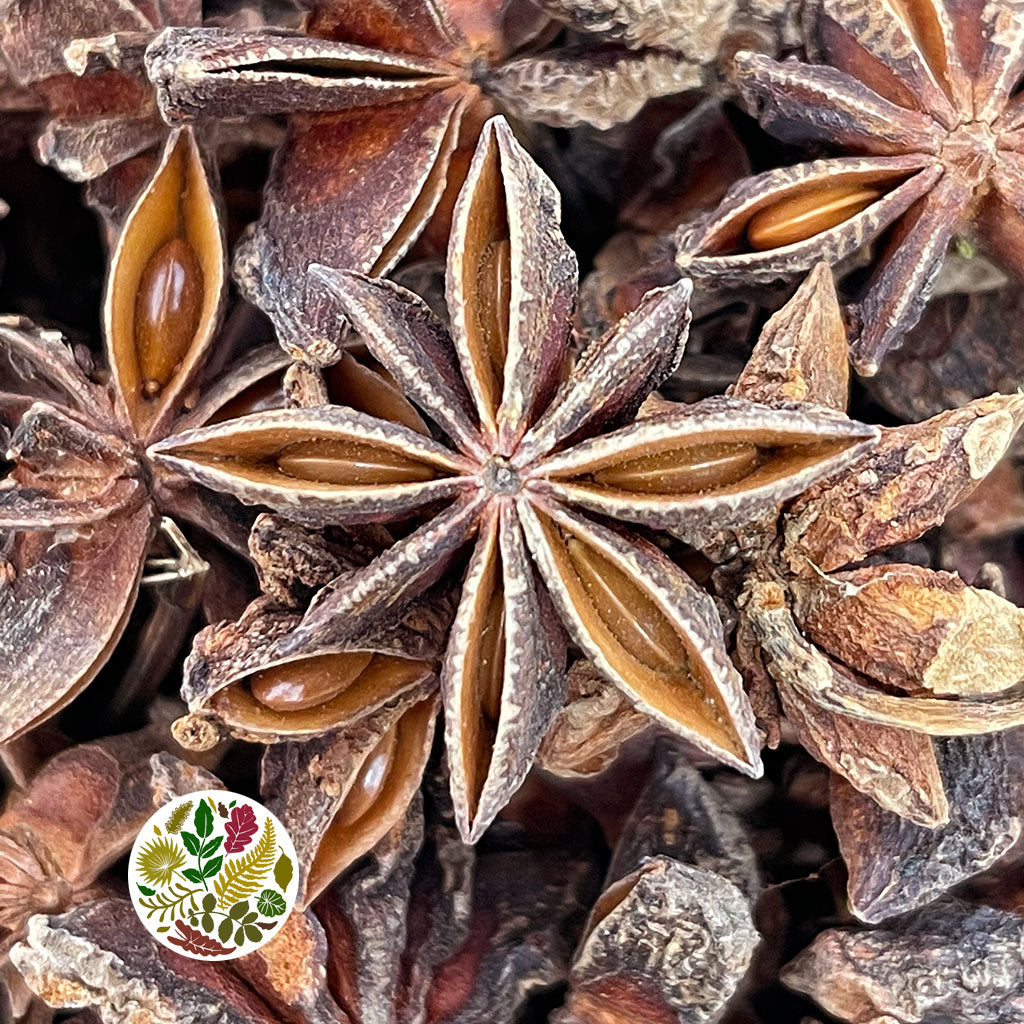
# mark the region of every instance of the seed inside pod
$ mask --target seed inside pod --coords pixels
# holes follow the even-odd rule
[[[482,713],[490,723],[497,723],[500,715],[506,640],[505,633],[505,606],[503,593],[499,588],[491,598],[479,633],[477,653],[478,658],[476,686]]]
[[[837,225],[861,212],[884,194],[881,190],[861,183],[818,186],[798,192],[758,211],[747,224],[746,233],[750,245],[757,250],[769,250],[806,240]]]
[[[645,493],[678,494],[696,493],[718,487],[723,487],[743,479],[759,466],[759,449],[755,444],[743,442],[724,442],[672,449],[641,457],[601,469],[592,474],[594,481],[608,487]]]
[[[684,670],[690,658],[686,646],[664,611],[624,572],[592,547],[569,535],[565,542],[572,566],[583,585],[593,610],[626,651],[639,662],[656,672],[676,674]]]
[[[505,238],[491,242],[486,246],[481,255],[476,284],[476,314],[480,338],[494,379],[497,383],[499,392],[504,378],[504,370],[509,338],[509,317],[511,294],[511,249],[509,239]]]
[[[348,827],[359,821],[373,806],[382,792],[394,766],[398,747],[399,722],[383,734],[376,746],[365,759],[332,824],[338,827]]]
[[[303,710],[330,701],[355,681],[362,673],[373,657],[372,652],[344,652],[291,662],[269,668],[255,674],[250,681],[250,690],[255,698],[266,707],[283,712]]]
[[[420,433],[427,435],[429,431],[419,414],[394,383],[391,378],[359,362],[346,351],[339,362],[324,370],[324,377],[330,399],[336,404],[346,405],[382,419],[402,424]]]
[[[170,379],[191,345],[198,327],[203,302],[203,272],[195,252],[184,238],[174,237],[162,245],[150,258],[139,281],[135,315],[135,343],[143,392],[150,398],[160,392]]]
[[[384,485],[426,481],[435,478],[437,474],[431,466],[402,454],[393,448],[348,439],[327,438],[293,442],[277,456],[276,463],[281,472],[296,479],[347,486]]]

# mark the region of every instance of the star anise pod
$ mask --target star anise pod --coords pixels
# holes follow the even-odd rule
[[[368,565],[322,588],[281,652],[346,641],[375,624],[392,621],[420,594],[448,573],[463,573],[464,552],[471,551],[441,676],[452,787],[460,827],[467,838],[477,839],[523,778],[564,693],[565,629],[601,672],[656,720],[742,772],[759,773],[758,741],[738,676],[724,649],[721,623],[711,599],[632,523],[669,530],[689,540],[761,515],[835,469],[872,441],[875,431],[829,411],[780,409],[740,400],[720,399],[629,422],[651,390],[670,373],[680,358],[687,322],[688,281],[650,292],[638,309],[591,346],[566,376],[569,325],[576,287],[576,262],[558,232],[559,196],[498,118],[483,135],[454,212],[447,291],[452,335],[418,297],[393,284],[350,272],[313,267],[314,278],[331,291],[372,352],[447,437],[447,444],[337,406],[267,413],[180,434],[151,447],[153,459],[199,483],[314,525],[396,521],[430,509],[430,518]]]
[[[953,236],[980,240],[1010,270],[1021,274],[1024,191],[1024,135],[1016,90],[1024,73],[1024,17],[1014,4],[947,4],[940,0],[914,0],[897,6],[875,0],[820,0],[814,34],[824,63],[780,62],[750,52],[736,56],[735,72],[740,90],[759,111],[762,124],[786,142],[823,141],[844,154],[767,172],[737,183],[706,222],[682,232],[679,261],[693,275],[763,282],[805,271],[821,259],[836,264],[868,242],[879,241],[873,274],[855,311],[854,358],[859,371],[869,376],[919,317]]]
[[[501,109],[521,123],[611,125],[630,118],[650,98],[699,86],[704,65],[713,64],[735,11],[731,4],[682,9],[669,4],[616,0],[597,12],[580,0],[459,3],[455,0],[309,0],[305,34],[169,29],[148,49],[147,62],[163,114],[171,124],[194,118],[219,119],[266,113],[291,113],[289,138],[276,156],[258,226],[236,256],[236,276],[247,295],[270,315],[287,350],[319,363],[336,359],[341,319],[329,295],[310,285],[305,269],[312,262],[379,275],[392,269],[434,216],[434,236],[443,248],[452,204],[485,120]],[[566,22],[591,44],[552,50],[546,45]]]
[[[779,521],[720,541],[737,555],[714,579],[722,595],[732,594],[738,611],[737,650],[760,721],[773,744],[777,741],[777,700],[801,744],[878,807],[871,813],[852,810],[835,824],[843,842],[866,831],[853,820],[875,820],[866,830],[900,832],[885,816],[909,819],[896,848],[915,846],[918,894],[981,869],[1013,842],[995,789],[986,799],[993,833],[974,842],[974,851],[953,869],[951,851],[968,841],[961,810],[949,801],[968,797],[958,786],[948,792],[937,755],[955,765],[1008,756],[986,736],[1024,723],[1024,699],[1017,693],[1024,650],[1024,612],[992,592],[969,586],[954,574],[872,557],[941,523],[946,511],[972,492],[999,461],[1024,417],[1024,398],[994,395],[921,423],[884,429],[880,441],[831,479],[817,483],[785,509]],[[810,400],[837,408],[845,407],[848,374],[842,316],[828,268],[820,264],[788,304],[768,322],[749,364],[732,393],[766,401]],[[873,862],[859,857],[851,866],[851,899],[866,914],[878,895],[868,893],[861,872]],[[977,749],[957,750],[941,737],[976,737]],[[999,776],[991,769],[972,774],[971,797],[978,796],[981,779]],[[902,870],[896,857],[888,880],[894,888]]]

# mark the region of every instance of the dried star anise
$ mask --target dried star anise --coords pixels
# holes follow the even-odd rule
[[[417,0],[310,0],[304,35],[265,30],[169,29],[148,49],[146,61],[168,123],[278,113],[292,114],[289,137],[277,156],[258,225],[236,255],[236,275],[245,293],[272,317],[287,350],[319,363],[336,360],[342,320],[330,296],[311,284],[305,269],[312,262],[379,275],[390,271],[434,216],[436,240],[443,247],[452,205],[485,120],[503,110],[520,123],[613,125],[632,117],[649,98],[695,88],[731,30],[736,8],[730,3],[690,6],[617,0],[599,14],[582,0],[545,0],[543,4]],[[547,50],[564,23],[578,31],[587,44]]]
[[[824,63],[780,62],[750,52],[736,55],[735,73],[740,90],[758,111],[763,125],[787,142],[821,141],[845,154],[766,172],[738,183],[706,221],[681,232],[680,266],[696,276],[764,282],[803,271],[822,259],[837,264],[864,244],[879,240],[874,272],[856,308],[853,353],[859,372],[873,375],[884,355],[918,319],[952,239],[959,238],[961,249],[979,239],[1010,271],[1023,272],[1024,139],[1017,89],[1024,71],[1024,17],[1016,4],[948,4],[938,0],[909,0],[895,5],[876,0],[823,0],[817,5],[814,38]]]
[[[941,522],[947,510],[972,492],[1001,458],[1024,416],[1024,398],[994,395],[919,424],[885,429],[878,443],[848,462],[842,473],[816,484],[785,508],[779,520],[719,541],[722,554],[736,556],[714,576],[715,585],[738,609],[737,652],[760,722],[773,746],[778,739],[778,707],[802,744],[877,807],[836,799],[837,826],[844,849],[853,849],[866,833],[888,829],[893,862],[886,895],[872,891],[873,859],[856,854],[848,863],[853,907],[868,917],[888,899],[904,909],[988,865],[1013,843],[1012,802],[996,768],[971,770],[965,791],[960,780],[948,789],[936,755],[964,764],[998,763],[1008,755],[994,738],[982,736],[1024,724],[1024,700],[1018,692],[1024,648],[1024,613],[995,593],[968,586],[956,575],[913,565],[868,560],[869,556],[912,539]],[[837,409],[846,406],[847,370],[841,311],[827,266],[819,264],[788,305],[769,321],[733,393],[767,401],[816,401]],[[992,782],[980,831],[953,801],[978,796],[981,776]],[[965,737],[966,747],[931,737]],[[900,870],[913,848],[915,869]]]
[[[564,627],[599,670],[645,712],[714,756],[753,775],[760,770],[754,726],[712,602],[679,567],[642,535],[610,520],[667,529],[691,541],[757,517],[841,465],[875,436],[875,431],[828,411],[785,409],[722,399],[628,422],[649,393],[676,366],[685,336],[688,281],[649,293],[637,309],[590,347],[567,374],[566,358],[576,281],[575,260],[557,232],[557,194],[498,118],[485,131],[454,211],[448,283],[452,336],[419,298],[395,285],[358,274],[314,266],[312,273],[336,298],[373,353],[451,441],[451,448],[398,425],[332,406],[250,416],[169,438],[151,447],[153,459],[199,483],[314,525],[400,520],[444,501],[443,509],[368,565],[322,588],[280,653],[350,640],[372,625],[391,619],[448,571],[461,571],[461,554],[472,547],[442,672],[447,744],[457,816],[464,835],[476,840],[522,780],[564,694]]]

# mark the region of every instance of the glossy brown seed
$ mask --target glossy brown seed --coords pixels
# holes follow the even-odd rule
[[[330,399],[335,404],[346,405],[388,421],[399,423],[425,435],[430,432],[416,410],[389,378],[356,360],[351,354],[345,353],[340,361],[323,372]]]
[[[250,682],[250,689],[254,697],[264,706],[283,712],[302,710],[324,703],[332,699],[354,682],[363,672],[373,656],[371,652],[345,652],[305,659],[268,668],[255,674]]]
[[[140,278],[135,309],[135,343],[143,392],[150,397],[160,392],[170,379],[194,340],[202,310],[203,294],[203,272],[195,251],[185,238],[173,237],[158,248],[150,258]]]
[[[342,805],[334,819],[334,825],[338,827],[348,827],[355,824],[369,812],[382,792],[394,768],[398,749],[399,722],[384,733],[377,744],[364,761]]]
[[[295,479],[320,483],[346,486],[387,485],[427,481],[437,476],[434,469],[393,449],[353,440],[331,439],[317,439],[296,442],[286,447],[277,458],[277,465],[281,472]]]
[[[500,714],[505,653],[505,605],[503,593],[498,589],[492,596],[481,628],[478,644],[477,686],[480,706],[484,716],[492,722],[497,722]]]
[[[878,189],[859,183],[853,184],[846,183],[822,186],[798,192],[758,211],[749,221],[746,231],[748,241],[755,250],[768,250],[803,241],[829,229],[856,215],[881,197],[883,193]]]
[[[500,389],[503,380],[509,335],[509,314],[511,298],[511,252],[510,241],[506,238],[494,241],[487,245],[482,254],[477,278],[476,309],[479,334],[489,361],[492,374]]]
[[[573,569],[580,578],[594,611],[623,648],[635,659],[655,672],[676,674],[688,662],[688,653],[681,638],[661,609],[630,577],[592,547],[571,536],[565,541]]]
[[[723,442],[672,449],[634,459],[598,470],[593,475],[594,481],[605,486],[628,491],[664,494],[686,494],[729,485],[743,479],[756,469],[759,461],[759,450],[755,444],[742,442]]]

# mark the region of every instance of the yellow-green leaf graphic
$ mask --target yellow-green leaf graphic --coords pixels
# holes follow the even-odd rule
[[[171,834],[178,834],[189,815],[193,806],[193,802],[189,800],[177,807],[169,816],[165,825],[167,832]]]
[[[173,840],[161,837],[152,840],[141,849],[137,862],[137,870],[150,885],[163,886],[170,882],[175,872],[184,866],[187,858],[184,850]]]
[[[246,855],[228,860],[214,882],[214,889],[218,898],[218,906],[223,909],[252,895],[263,887],[264,882],[273,865],[276,848],[276,838],[272,821],[267,817],[262,836]]]

